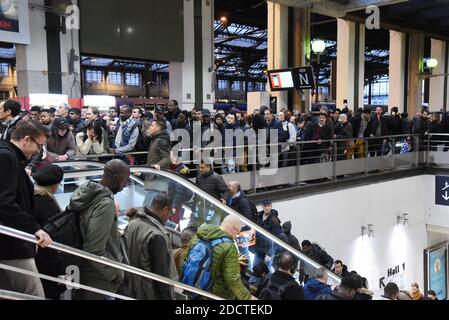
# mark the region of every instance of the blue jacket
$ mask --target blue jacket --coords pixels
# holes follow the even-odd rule
[[[139,127],[137,123],[132,119],[128,119],[129,121],[123,128],[122,138],[120,144],[121,145],[116,145],[115,140],[120,127],[122,123],[121,120],[117,123],[117,127],[114,138],[113,143],[113,148],[115,148],[117,154],[121,154],[134,151],[137,141],[139,134]]]
[[[332,291],[331,286],[327,284],[325,284],[314,278],[313,278],[308,281],[307,282],[304,287],[304,296],[305,300],[315,300],[319,295],[323,295],[330,294]]]

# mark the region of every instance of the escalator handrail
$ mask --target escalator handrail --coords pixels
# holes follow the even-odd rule
[[[157,170],[152,168],[141,166],[130,167],[131,172],[136,172],[153,174],[161,176],[180,184],[197,194],[228,214],[231,214],[240,218],[240,220],[261,234],[282,247],[287,249],[301,260],[317,269],[323,267],[323,266],[301,252],[295,249],[250,220],[212,196],[189,180],[169,171],[163,170]],[[341,278],[329,270],[329,277],[337,284],[341,283]],[[95,169],[91,170],[87,169],[82,171],[72,172],[72,175],[83,172],[89,172],[93,171],[96,176],[99,173],[100,169]],[[136,180],[137,179],[131,175],[132,180]],[[143,184],[143,182],[139,180],[139,184]]]
[[[152,169],[147,167],[131,167],[131,172],[149,173],[159,175],[181,184],[192,191],[196,194],[202,197],[226,213],[236,216],[243,222],[250,227],[282,247],[287,249],[292,253],[293,253],[300,259],[311,265],[317,269],[323,267],[323,266],[313,260],[309,257],[298,251],[288,244],[287,244],[247,218],[209,194],[189,180],[188,180],[169,171]],[[329,277],[337,284],[341,283],[341,278],[329,271]]]
[[[200,295],[216,300],[222,300],[224,299],[206,291],[166,278],[157,274],[142,270],[122,263],[111,260],[105,257],[102,257],[55,242],[53,242],[48,248],[54,249],[60,251],[92,261],[115,268],[137,275],[141,276],[148,279],[157,281],[168,285],[199,294]],[[37,244],[37,239],[32,235],[15,229],[0,225],[0,234],[9,236],[26,241]]]

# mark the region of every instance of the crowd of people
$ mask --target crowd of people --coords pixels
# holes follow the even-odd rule
[[[212,155],[219,164],[217,170],[221,174],[252,170],[259,163],[248,157],[248,144],[251,143],[246,136],[242,139],[237,138],[225,139],[227,131],[237,135],[253,128],[258,138],[262,132],[266,133],[266,145],[273,141],[273,129],[280,145],[278,151],[278,166],[282,167],[328,161],[332,159],[343,160],[384,155],[391,153],[397,142],[403,142],[397,152],[402,154],[410,152],[417,148],[417,141],[408,135],[414,134],[439,133],[449,133],[449,114],[431,113],[425,108],[411,118],[407,113],[400,114],[397,107],[391,109],[390,113],[386,113],[382,107],[377,107],[373,113],[370,109],[358,109],[355,113],[347,108],[331,110],[324,106],[302,114],[297,111],[282,110],[276,114],[270,108],[262,106],[251,114],[238,110],[238,104],[226,112],[222,110],[181,110],[176,100],[171,100],[166,107],[159,105],[152,111],[126,105],[117,108],[113,106],[106,112],[94,107],[73,108],[65,104],[57,107],[45,108],[33,105],[29,112],[23,111],[19,103],[10,99],[0,104],[0,137],[4,140],[9,140],[14,129],[21,120],[33,119],[41,122],[49,130],[49,138],[40,155],[35,156],[28,169],[34,171],[48,163],[89,156],[94,159],[107,162],[107,154],[134,164],[145,164],[153,162],[150,155],[172,149],[176,142],[170,135],[174,130],[181,129],[185,130],[190,140],[183,144],[190,152],[190,156],[184,163],[190,166],[194,160],[192,147],[206,148],[213,142],[214,151]],[[203,139],[198,142],[193,137],[194,126],[200,127]],[[449,150],[449,142],[447,137],[439,137],[432,140],[444,141],[445,151]],[[137,155],[131,158],[125,155],[132,152],[149,152],[149,156]],[[220,132],[222,141],[214,141],[214,132]],[[403,135],[392,140],[384,136]],[[244,152],[238,153],[239,147],[243,148]],[[297,142],[305,142],[300,147]],[[150,143],[153,139],[158,143]],[[204,133],[209,130],[204,139]],[[233,150],[230,154],[225,151]]]
[[[319,245],[308,240],[299,241],[292,232],[292,222],[282,222],[270,199],[262,200],[262,211],[246,196],[238,181],[226,182],[207,161],[201,161],[196,179],[196,185],[279,239],[323,266],[313,274],[306,274],[297,257],[275,242],[252,229],[235,216],[225,214],[187,188],[173,183],[163,186],[158,175],[143,175],[146,193],[143,208],[128,210],[129,223],[122,236],[118,230],[118,211],[114,196],[127,186],[130,175],[130,159],[126,154],[140,149],[147,153],[133,160],[158,169],[165,169],[188,177],[189,168],[171,150],[170,131],[182,128],[190,131],[196,120],[204,128],[227,129],[278,129],[279,142],[293,143],[280,146],[280,158],[288,162],[295,162],[289,155],[295,141],[316,141],[307,151],[319,158],[323,146],[332,147],[326,141],[332,139],[353,139],[354,143],[342,142],[341,148],[348,157],[364,156],[364,138],[408,133],[446,132],[448,117],[429,121],[426,109],[409,123],[393,109],[391,115],[385,115],[380,107],[373,116],[369,110],[361,110],[354,116],[348,109],[331,113],[324,107],[315,115],[301,115],[282,112],[275,117],[270,108],[262,108],[249,117],[235,108],[226,115],[222,109],[213,114],[206,110],[180,111],[176,101],[170,101],[167,111],[157,106],[154,113],[129,106],[110,109],[108,114],[103,114],[95,107],[79,109],[63,105],[53,109],[31,108],[30,113],[22,114],[20,104],[10,99],[0,104],[0,166],[0,181],[9,181],[0,185],[0,220],[3,225],[35,235],[39,246],[38,251],[32,243],[0,235],[0,263],[55,277],[65,274],[60,253],[47,248],[55,239],[60,241],[60,234],[51,232],[47,225],[53,218],[69,212],[76,216],[80,241],[78,249],[192,285],[188,270],[195,270],[195,256],[203,246],[210,246],[205,255],[209,252],[210,285],[201,288],[226,299],[334,300],[371,299],[374,294],[368,290],[367,281],[354,271],[349,272],[341,260],[335,260]],[[77,260],[81,284],[109,292],[121,294],[140,299],[175,299],[173,287],[88,260]],[[60,208],[54,196],[64,176],[62,169],[52,163],[73,159],[78,155],[100,156],[104,154],[115,155],[115,160],[107,159],[101,181],[86,181],[71,194],[69,209]],[[0,269],[0,288],[41,297],[59,299],[64,288],[52,282]],[[181,233],[182,247],[174,251],[169,233],[165,227],[168,221],[177,223],[184,218],[184,204],[193,202],[189,224]],[[74,291],[73,299],[112,299],[107,295],[81,289]],[[393,284],[387,284],[384,297],[397,300],[400,293]],[[383,154],[386,141],[367,146],[374,156]],[[332,288],[328,283],[329,271],[343,278],[338,288]],[[413,284],[410,296],[413,300],[423,299],[433,293],[421,294],[417,284]],[[236,163],[225,160],[222,173],[239,171]]]

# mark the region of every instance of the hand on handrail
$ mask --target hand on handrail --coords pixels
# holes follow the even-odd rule
[[[36,238],[38,239],[38,243],[41,248],[44,248],[50,245],[51,245],[52,241],[51,237],[43,230],[41,229],[35,233]]]

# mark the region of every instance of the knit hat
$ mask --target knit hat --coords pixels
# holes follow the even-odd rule
[[[286,222],[282,225],[282,227],[285,231],[286,230],[291,231],[292,227],[291,221],[288,221]]]
[[[63,179],[63,171],[61,167],[54,165],[49,165],[43,168],[33,175],[33,179],[35,180],[38,185],[44,187],[59,184]]]

